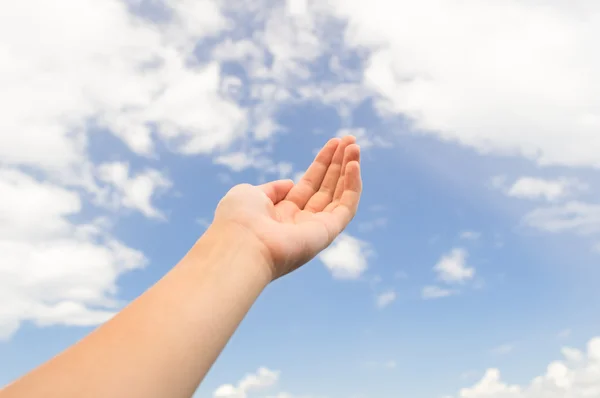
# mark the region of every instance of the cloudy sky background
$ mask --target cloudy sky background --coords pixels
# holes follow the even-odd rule
[[[295,177],[307,167],[316,149],[334,135],[355,134],[364,151],[365,196],[355,222],[326,252],[300,271],[273,284],[259,300],[196,395],[205,398],[373,398],[389,396],[479,398],[581,398],[600,397],[600,290],[600,211],[598,173],[600,162],[600,3],[592,0],[420,0],[237,1],[229,0],[24,0],[0,3],[0,386],[5,384],[74,343],[161,277],[188,249],[209,224],[218,199],[235,183]]]

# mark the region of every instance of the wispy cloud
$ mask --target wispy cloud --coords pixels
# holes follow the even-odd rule
[[[388,291],[377,295],[376,298],[376,304],[377,308],[382,309],[388,306],[394,302],[397,298],[397,293],[394,291]]]
[[[437,299],[454,295],[458,293],[456,290],[444,288],[437,286],[431,285],[433,286],[426,286],[422,288],[421,294],[422,298],[428,300],[433,299]]]

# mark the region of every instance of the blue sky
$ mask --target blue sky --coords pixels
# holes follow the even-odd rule
[[[400,396],[420,398],[578,398],[600,396],[599,281],[600,207],[596,182],[600,144],[600,62],[588,37],[599,29],[600,6],[586,1],[439,2],[281,1],[104,1],[63,0],[61,8],[32,0],[0,5],[0,104],[6,111],[0,122],[0,303],[0,385],[4,385],[77,341],[164,275],[204,231],[218,200],[233,184],[297,177],[328,138],[349,132],[356,135],[363,151],[364,195],[358,215],[342,237],[314,262],[268,286],[196,394],[204,398],[369,398]]]

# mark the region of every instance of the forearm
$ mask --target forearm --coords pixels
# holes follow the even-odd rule
[[[155,285],[112,319],[68,350],[0,392],[0,398],[10,398],[36,396],[68,398],[72,397],[189,398],[258,296],[271,279],[263,258],[257,250],[236,231],[215,230],[212,226],[179,264]]]

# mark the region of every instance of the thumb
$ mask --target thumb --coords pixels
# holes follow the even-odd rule
[[[285,198],[288,193],[294,185],[294,181],[287,179],[285,180],[278,180],[274,181],[264,184],[258,186],[267,196],[274,204],[276,204]]]

